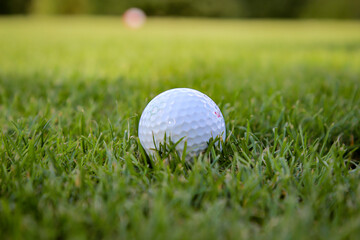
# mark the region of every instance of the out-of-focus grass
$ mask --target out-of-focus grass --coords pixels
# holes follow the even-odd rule
[[[276,239],[343,238],[356,239],[360,232],[360,173],[358,169],[360,138],[360,89],[360,23],[328,21],[256,21],[173,19],[150,19],[142,30],[134,31],[122,27],[120,18],[85,17],[71,18],[18,18],[0,18],[0,234],[6,238],[137,238],[180,239],[257,238]],[[216,149],[210,149],[190,166],[178,161],[169,165],[161,161],[149,161],[141,153],[137,137],[137,120],[147,102],[161,91],[176,87],[191,87],[206,93],[219,104],[226,121],[228,135],[222,154]]]

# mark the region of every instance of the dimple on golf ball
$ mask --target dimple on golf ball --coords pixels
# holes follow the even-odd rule
[[[177,88],[163,92],[150,101],[144,110],[141,116],[138,130],[140,142],[143,147],[149,155],[153,155],[156,148],[159,149],[159,145],[169,140],[175,143],[182,139],[176,146],[176,150],[181,156],[184,149],[185,142],[187,143],[186,150],[187,156],[194,156],[199,154],[206,149],[208,143],[211,138],[215,139],[218,136],[225,140],[226,133],[225,122],[222,114],[215,102],[206,95],[196,90],[185,88]]]

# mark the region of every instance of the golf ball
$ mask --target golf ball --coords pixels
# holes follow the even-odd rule
[[[123,15],[123,20],[125,25],[130,28],[135,29],[142,27],[146,20],[146,17],[145,12],[138,8],[129,8]]]
[[[207,148],[208,141],[212,138],[214,139],[219,136],[224,140],[226,135],[225,121],[219,108],[214,101],[204,94],[196,90],[185,88],[177,88],[163,92],[150,101],[144,110],[140,119],[138,132],[141,144],[149,155],[153,155],[155,149],[159,149],[159,145],[169,140],[175,143],[181,140],[176,149],[181,157],[184,149],[185,141],[187,144],[186,149],[187,159],[199,154]]]

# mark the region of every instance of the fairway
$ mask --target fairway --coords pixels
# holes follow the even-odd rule
[[[144,27],[138,30],[124,28],[120,17],[85,17],[1,17],[0,23],[0,236],[10,239],[208,239],[357,239],[360,234],[360,25],[359,21],[324,21],[237,20],[150,18]],[[192,88],[203,92],[215,101],[224,115],[227,135],[222,150],[212,147],[189,164],[180,160],[174,151],[166,152],[155,159],[148,159],[139,142],[137,130],[140,116],[147,103],[160,92],[177,87]]]

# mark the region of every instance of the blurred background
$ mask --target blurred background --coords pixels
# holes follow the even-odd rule
[[[85,14],[116,15],[121,14],[130,7],[137,7],[142,9],[150,16],[201,16],[205,17],[246,18],[348,18],[360,18],[360,0],[274,0],[270,1],[266,0],[199,0],[130,0],[0,0],[0,14]]]

